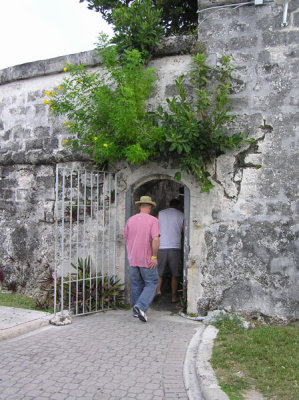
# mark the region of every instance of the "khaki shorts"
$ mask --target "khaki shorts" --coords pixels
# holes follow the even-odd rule
[[[181,268],[181,253],[182,253],[180,249],[160,249],[159,248],[157,257],[158,261],[158,270],[159,276],[163,276],[167,269],[167,265],[170,270],[173,277],[178,277],[180,276]]]

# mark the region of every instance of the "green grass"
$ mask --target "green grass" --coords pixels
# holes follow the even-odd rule
[[[299,354],[298,350],[299,336],[299,329],[298,325],[293,324],[289,326],[261,326],[245,331],[238,323],[236,319],[231,321],[228,317],[225,317],[222,322],[218,323],[219,332],[213,348],[213,352],[211,363],[216,373],[218,381],[221,387],[227,394],[231,400],[240,400],[245,398],[242,395],[245,389],[254,389],[262,393],[264,397],[268,399],[287,400],[299,400]]]
[[[36,301],[34,298],[27,296],[19,294],[11,293],[0,293],[0,306],[4,306],[11,307],[28,309],[32,310],[45,311],[50,311],[48,310],[42,310],[37,306]]]

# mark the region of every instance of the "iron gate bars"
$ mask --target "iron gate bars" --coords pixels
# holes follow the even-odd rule
[[[116,279],[116,204],[117,182],[116,174],[105,172],[89,171],[85,169],[76,169],[57,166],[56,171],[55,233],[55,260],[54,283],[54,312],[67,310],[75,315],[85,314],[110,309],[115,301],[112,288]]]

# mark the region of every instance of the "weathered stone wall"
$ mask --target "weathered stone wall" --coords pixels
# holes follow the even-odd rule
[[[76,157],[66,153],[63,149],[61,142],[65,135],[61,119],[51,116],[47,107],[43,102],[45,89],[52,89],[61,81],[65,64],[69,58],[64,59],[60,57],[53,65],[53,60],[49,60],[49,69],[47,74],[46,62],[36,62],[10,68],[0,71],[0,79],[2,83],[0,87],[0,139],[1,143],[0,154],[0,206],[1,218],[0,222],[1,262],[4,273],[5,283],[14,286],[7,286],[20,291],[33,294],[37,292],[37,282],[41,275],[46,273],[47,265],[54,269],[54,216],[55,194],[55,164],[60,162],[75,161]],[[40,72],[40,64],[44,64]]]
[[[223,307],[252,314],[260,313],[281,318],[298,318],[298,301],[299,297],[298,278],[298,199],[298,144],[299,132],[298,128],[299,50],[299,1],[289,2],[288,27],[282,27],[283,7],[274,3],[268,3],[262,6],[246,5],[239,7],[212,8],[208,11],[203,8],[219,5],[224,2],[200,2],[198,39],[205,47],[212,67],[218,56],[231,55],[235,66],[232,99],[232,112],[237,113],[236,131],[240,130],[257,139],[257,145],[219,157],[211,170],[216,186],[210,195],[202,194],[197,200],[197,207],[194,211],[193,219],[200,222],[200,227],[191,229],[191,240],[195,246],[191,247],[189,268],[193,271],[192,298],[198,297],[198,310],[204,313],[208,308]]]
[[[200,3],[199,24],[199,48],[206,47],[210,65],[214,66],[218,57],[232,54],[235,67],[231,111],[238,115],[234,131],[242,131],[257,140],[257,145],[248,145],[220,157],[209,167],[215,187],[210,194],[200,193],[200,187],[194,178],[183,174],[182,183],[190,189],[190,249],[187,268],[188,294],[188,311],[203,314],[209,309],[222,308],[287,320],[298,318],[298,137],[299,3],[293,0],[289,3],[288,27],[281,27],[283,8],[275,3],[268,3],[262,6],[247,5],[202,10],[207,7],[219,6],[222,2],[206,0]],[[66,136],[61,119],[52,117],[43,103],[43,92],[58,85],[63,76],[63,68],[66,61],[78,62],[82,61],[92,68],[100,65],[93,51],[0,71],[0,131],[1,211],[0,234],[2,261],[14,268],[21,266],[20,276],[31,279],[31,289],[41,268],[41,261],[53,264],[54,255],[53,236],[53,210],[55,202],[55,163],[89,165],[82,157],[66,153],[60,143]],[[171,164],[152,163],[138,168],[125,165],[119,166],[117,269],[123,279],[125,258],[122,230],[125,222],[126,193],[130,187],[136,188],[148,180],[161,178],[174,179],[175,170]],[[152,63],[157,73],[159,85],[150,101],[150,105],[165,103],[165,98],[174,95],[174,79],[189,69],[191,55],[174,55],[181,50],[171,42]]]
[[[66,74],[63,69],[68,61],[74,64],[82,63],[91,68],[100,68],[101,61],[94,51],[25,64],[0,71],[0,183],[0,246],[1,262],[6,282],[16,282],[19,291],[33,293],[37,292],[36,284],[41,274],[44,274],[48,264],[54,268],[54,237],[55,177],[56,165],[90,168],[94,167],[84,155],[67,152],[62,145],[62,141],[67,137],[62,118],[53,116],[43,101],[46,97],[43,91],[56,89]],[[195,38],[183,37],[179,39],[167,39],[157,55],[153,65],[157,73],[159,83],[150,102],[154,104],[165,102],[166,96],[170,96],[174,87],[174,79],[188,70],[192,58],[188,54]],[[120,279],[124,280],[124,245],[122,234],[124,223],[124,214],[120,214],[118,225],[118,242],[117,271]]]

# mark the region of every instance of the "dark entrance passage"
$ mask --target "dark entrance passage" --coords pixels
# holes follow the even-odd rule
[[[138,207],[135,206],[135,201],[139,200],[140,197],[144,195],[148,195],[152,197],[157,204],[157,207],[153,211],[153,215],[157,215],[159,211],[168,208],[171,199],[176,198],[180,200],[181,204],[181,211],[185,212],[184,211],[184,186],[177,182],[167,179],[160,180],[153,180],[145,183],[139,187],[134,191],[133,198],[133,204],[135,212],[138,212]]]
[[[189,205],[190,201],[189,190],[186,186],[181,183],[171,179],[165,178],[153,178],[128,191],[127,195],[126,214],[126,219],[139,212],[138,208],[134,203],[141,198],[140,197],[145,195],[150,196],[157,203],[157,207],[152,211],[152,215],[157,216],[160,211],[169,207],[170,200],[174,198],[179,199],[180,203],[180,208],[184,215],[184,231],[182,234],[182,258],[181,262],[182,266],[181,273],[179,278],[178,295],[181,300],[176,304],[171,303],[171,275],[169,270],[165,271],[163,278],[163,283],[161,289],[162,294],[157,300],[152,303],[151,307],[157,310],[165,310],[174,311],[182,308],[184,296],[186,288],[186,269],[189,246]],[[127,283],[129,279],[128,270],[129,266],[127,264],[126,271]]]

